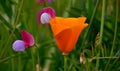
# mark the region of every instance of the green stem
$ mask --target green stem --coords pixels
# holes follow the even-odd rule
[[[21,56],[19,54],[18,61],[18,71],[21,71],[21,64],[22,66],[21,61]],[[17,53],[20,54],[22,53]]]
[[[86,65],[86,71],[90,71],[90,62],[88,62],[84,65]]]
[[[97,0],[96,4],[93,11],[90,21],[88,28],[86,31],[82,45],[83,47],[84,45],[84,44],[86,41],[87,36],[90,29],[90,27],[92,24],[94,17],[96,13],[99,2],[99,0]]]
[[[36,46],[37,56],[37,64],[36,71],[41,71],[40,61],[39,52],[39,48],[37,44],[34,44],[35,48]]]
[[[115,59],[119,59],[120,57],[93,57],[90,61],[97,59],[112,59],[110,58]]]
[[[40,64],[40,59],[39,54],[39,50],[37,50],[37,62],[38,66],[36,71],[41,71]]]
[[[20,55],[16,54],[18,55],[12,55],[8,57],[4,58],[0,60],[0,63],[10,60],[10,59],[18,57]]]
[[[97,0],[96,4],[94,9],[90,20],[88,32],[90,28],[90,26],[91,26],[95,15],[97,10],[97,8],[99,4],[99,0]]]
[[[12,71],[14,71],[15,68],[14,63],[14,59],[11,59],[12,69]]]
[[[116,0],[116,12],[115,25],[114,35],[113,42],[111,52],[110,56],[114,55],[113,54],[114,47],[116,40],[117,28],[118,15],[118,0]]]
[[[18,25],[20,15],[22,8],[24,0],[22,0],[20,4],[20,6],[18,10],[17,16],[15,22],[14,26],[13,24],[13,29],[9,37],[8,38],[7,42],[6,42],[5,46],[0,55],[0,59],[4,54],[5,56],[6,52],[7,46],[12,38],[11,38],[14,33],[14,32],[16,28],[17,23]]]
[[[110,55],[111,57],[113,54],[113,52],[116,40],[117,28],[118,15],[118,0],[116,0],[116,13],[115,24],[115,28],[114,33],[115,31],[114,35],[112,47]],[[111,59],[110,58],[106,65],[105,70],[107,70],[109,64]]]
[[[64,71],[67,71],[67,55],[63,55],[64,57]]]
[[[103,0],[103,1],[102,5],[103,3],[102,10],[102,14],[101,21],[100,34],[100,38],[99,43],[101,46],[102,42],[103,34],[104,24],[104,20],[105,16],[104,18],[105,14],[105,8],[106,0]]]
[[[35,71],[35,59],[34,55],[34,51],[33,49],[31,53],[32,59],[32,71]]]
[[[96,58],[97,59],[96,62],[97,60],[96,65],[96,71],[99,71],[99,58],[98,58],[100,55],[100,51],[99,51]]]
[[[102,41],[103,35],[104,23],[105,10],[105,8],[106,0],[103,0],[102,3],[103,4],[102,8],[102,12],[101,21],[100,34],[99,47],[102,47]],[[99,59],[97,57],[96,68],[97,71],[98,71],[99,65]],[[98,57],[100,54],[100,49],[97,56]]]

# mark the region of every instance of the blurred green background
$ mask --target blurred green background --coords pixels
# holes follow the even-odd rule
[[[38,11],[45,7],[52,7],[56,12],[56,16],[65,17],[79,17],[83,16],[87,17],[87,21],[86,21],[89,25],[81,34],[75,47],[71,53],[67,56],[67,70],[70,71],[120,71],[120,13],[119,15],[120,9],[119,10],[120,4],[120,0],[56,0],[52,3],[39,4],[36,0],[0,0],[0,71],[63,71],[64,67],[63,57],[61,52],[58,49],[56,45],[55,40],[51,31],[51,27],[43,25],[38,25],[37,22],[37,15]],[[34,37],[35,39],[35,43],[38,45],[39,49],[34,46],[28,49],[24,52],[17,52],[13,51],[12,47],[12,43],[16,40],[21,38],[20,30],[26,30],[31,33]],[[80,63],[80,59],[82,60]]]

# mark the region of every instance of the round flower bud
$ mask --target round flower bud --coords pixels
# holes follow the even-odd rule
[[[12,47],[14,51],[24,51],[25,49],[25,45],[24,41],[20,40],[16,40],[13,44],[13,47]]]
[[[49,23],[50,19],[51,18],[49,14],[45,13],[42,14],[40,19],[42,24],[46,24]]]
[[[49,7],[46,7],[42,9],[38,12],[37,17],[37,23],[39,24],[43,23],[41,24],[48,24],[50,19],[55,18],[56,14],[55,10],[53,8]]]

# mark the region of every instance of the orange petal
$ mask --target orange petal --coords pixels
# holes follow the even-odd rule
[[[56,42],[58,46],[58,47],[60,50],[61,51],[64,53],[69,53],[74,47],[76,43],[81,32],[88,24],[86,24],[84,23],[86,19],[85,17],[73,18],[65,18],[57,17],[50,20],[50,22],[51,28],[53,32],[54,36],[56,40]]]

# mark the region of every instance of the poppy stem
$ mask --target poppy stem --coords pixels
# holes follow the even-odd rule
[[[64,71],[67,71],[67,55],[63,54],[64,58]]]

